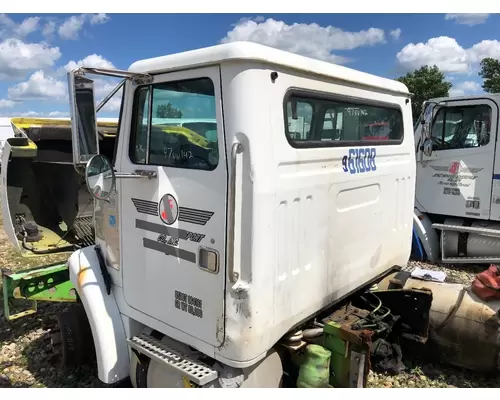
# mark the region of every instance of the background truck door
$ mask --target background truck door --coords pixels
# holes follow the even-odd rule
[[[417,157],[417,176],[416,199],[427,213],[484,219],[488,219],[490,215],[491,189],[497,127],[498,109],[496,103],[488,99],[476,99],[460,101],[448,101],[445,106],[437,106],[432,125],[432,132],[433,150],[430,156],[424,155],[420,149]],[[475,127],[483,127],[478,131]]]
[[[123,283],[125,300],[131,307],[214,346],[222,343],[224,333],[225,247],[227,171],[226,166],[219,66],[155,76],[153,84],[136,87],[134,94],[128,157],[124,156],[119,167],[119,172],[132,173],[137,170],[157,172],[156,179],[118,179],[121,194]],[[183,119],[197,119],[197,123],[182,125]]]

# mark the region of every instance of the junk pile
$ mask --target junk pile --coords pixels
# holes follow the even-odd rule
[[[390,275],[378,284],[379,289],[396,289],[400,288],[427,289],[432,291],[432,303],[430,311],[429,339],[425,346],[426,352],[433,357],[437,357],[437,361],[483,373],[496,373],[499,367],[500,347],[500,320],[499,316],[500,306],[500,267],[492,264],[488,269],[479,274],[471,285],[445,283],[445,274],[417,269],[411,273],[402,271]]]

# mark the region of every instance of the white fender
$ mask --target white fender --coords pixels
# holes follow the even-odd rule
[[[414,220],[414,228],[421,242],[429,262],[433,263],[437,262],[440,258],[440,249],[438,236],[434,228],[432,228],[432,223],[426,214],[421,212],[415,208],[414,211],[413,222]]]
[[[92,334],[95,345],[99,379],[106,384],[114,383],[129,377],[129,351],[122,319],[113,292],[108,295],[94,246],[90,246],[76,251],[69,257],[68,262],[70,279],[77,291],[81,299],[92,330]]]

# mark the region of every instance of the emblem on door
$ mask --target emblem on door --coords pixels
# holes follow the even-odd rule
[[[176,199],[170,194],[165,194],[161,199],[159,203],[159,214],[161,219],[166,225],[171,225],[177,221],[179,213],[178,206]]]

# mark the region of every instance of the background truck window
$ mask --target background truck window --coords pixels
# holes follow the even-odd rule
[[[467,148],[474,148],[487,145],[490,139],[491,115],[491,108],[486,105],[478,105],[476,106],[468,106],[444,107],[438,110],[432,126],[432,130],[433,150],[447,150]]]

